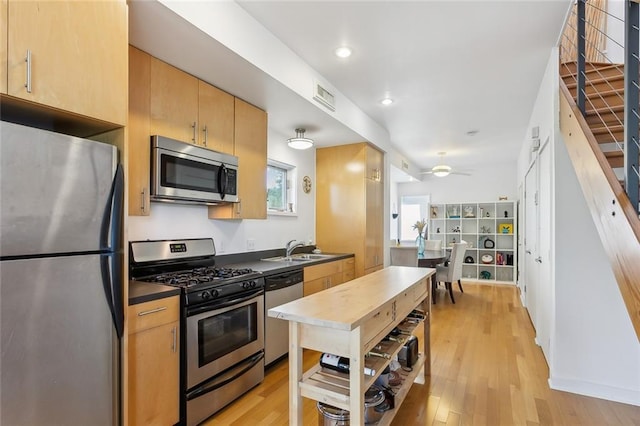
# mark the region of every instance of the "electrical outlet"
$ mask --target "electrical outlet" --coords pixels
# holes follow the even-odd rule
[[[255,250],[255,239],[247,239],[247,249],[248,251],[252,251]]]
[[[218,247],[216,251],[220,253],[224,253],[225,251],[224,241],[219,241],[217,244]]]

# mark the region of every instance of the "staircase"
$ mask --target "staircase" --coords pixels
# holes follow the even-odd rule
[[[576,63],[560,63],[560,81],[560,127],[567,149],[599,235],[609,259],[619,288],[639,341],[640,337],[640,223],[637,206],[633,206],[624,190],[624,154],[624,82],[622,65],[598,63],[587,63],[585,88],[586,98],[584,116],[576,104]]]
[[[599,146],[623,187],[624,183],[623,179],[624,155],[623,151],[624,141],[624,65],[620,64],[598,63],[586,63],[586,114],[585,119]],[[577,97],[576,89],[577,85],[576,64],[574,62],[560,65],[560,74],[571,95],[575,101]]]

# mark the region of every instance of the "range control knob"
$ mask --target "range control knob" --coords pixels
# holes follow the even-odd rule
[[[211,293],[210,295],[209,291],[203,291],[200,296],[201,296],[201,299],[206,301],[207,300],[211,298]]]
[[[219,291],[215,289],[212,289],[210,293],[211,293],[211,298],[215,298],[219,296]]]
[[[245,282],[242,283],[242,287],[245,289],[249,289],[250,287],[250,282],[245,281]]]
[[[251,288],[255,288],[256,286],[256,281],[251,281]]]

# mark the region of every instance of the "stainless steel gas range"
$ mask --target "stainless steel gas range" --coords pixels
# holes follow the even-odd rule
[[[138,241],[130,242],[130,266],[131,278],[135,280],[181,287],[181,423],[189,426],[198,424],[264,380],[264,279],[260,273],[249,269],[235,269],[215,266],[215,247],[212,238],[201,239]]]

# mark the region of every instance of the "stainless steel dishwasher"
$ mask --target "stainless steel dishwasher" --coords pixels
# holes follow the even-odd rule
[[[265,278],[265,366],[271,363],[288,353],[288,321],[269,317],[267,313],[269,309],[303,297],[303,269],[267,276]]]

